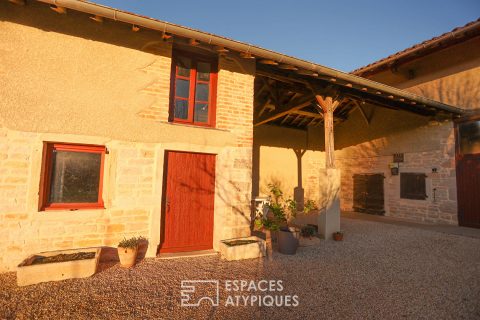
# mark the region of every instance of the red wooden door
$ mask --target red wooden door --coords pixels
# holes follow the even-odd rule
[[[457,136],[456,174],[457,182],[458,216],[460,225],[480,228],[480,120],[474,120],[457,124],[456,130]]]
[[[162,229],[160,252],[175,252],[213,249],[213,225],[215,178],[215,155],[168,151],[166,155],[166,164],[167,172],[165,182],[165,189],[163,202]]]

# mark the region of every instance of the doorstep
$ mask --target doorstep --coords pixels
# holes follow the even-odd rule
[[[209,256],[218,255],[218,252],[214,250],[201,250],[199,251],[182,252],[168,253],[161,253],[157,255],[156,259],[160,260],[165,259],[170,259],[189,258],[198,257]]]

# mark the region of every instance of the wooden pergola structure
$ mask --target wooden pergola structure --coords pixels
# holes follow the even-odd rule
[[[459,116],[461,111],[451,107],[447,109],[439,106],[437,102],[431,104],[427,99],[409,94],[408,98],[390,91],[396,91],[397,89],[382,85],[385,90],[381,90],[364,85],[360,86],[356,84],[310,71],[302,70],[294,66],[263,59],[257,62],[255,89],[255,103],[254,126],[267,124],[305,130],[309,127],[325,127],[325,147],[327,168],[334,168],[334,146],[333,129],[334,125],[347,120],[350,114],[358,109],[368,126],[374,113],[367,113],[365,107],[371,105],[396,110],[400,110],[438,119],[446,119]]]
[[[334,125],[347,120],[352,112],[358,109],[368,126],[376,108],[370,108],[371,112],[367,113],[365,109],[367,105],[409,112],[428,117],[439,119],[454,118],[460,116],[461,111],[452,107],[390,87],[360,78],[360,83],[343,78],[331,76],[310,70],[306,70],[290,64],[284,64],[268,59],[262,59],[257,61],[255,89],[254,127],[266,124],[305,130],[309,127],[323,126],[325,138],[325,169],[319,168],[320,177],[323,177],[324,184],[319,191],[324,202],[318,220],[319,233],[325,238],[330,238],[333,233],[340,230],[340,172],[335,166]],[[303,199],[303,189],[294,191],[301,194],[299,199]]]

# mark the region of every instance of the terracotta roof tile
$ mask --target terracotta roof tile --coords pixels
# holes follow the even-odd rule
[[[404,59],[410,57],[414,54],[417,57],[422,54],[418,51],[425,50],[425,54],[441,49],[460,42],[458,38],[455,37],[455,34],[465,32],[469,29],[473,29],[474,31],[471,36],[476,36],[480,34],[480,19],[470,22],[463,26],[454,29],[439,36],[434,37],[430,39],[414,45],[410,47],[367,65],[354,70],[349,73],[361,76],[363,76],[368,73],[375,73],[375,70],[379,69],[389,61],[394,61],[401,58]],[[439,41],[439,40],[444,42],[435,47],[433,45]],[[432,49],[435,48],[435,49],[427,52],[427,49]],[[461,40],[466,40],[467,38]]]

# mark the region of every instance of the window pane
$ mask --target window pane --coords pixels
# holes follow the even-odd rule
[[[202,84],[200,83],[196,85],[196,87],[195,100],[198,101],[205,101],[203,102],[209,101],[209,85],[207,84]]]
[[[477,122],[463,123],[459,125],[460,145],[460,149],[462,154],[473,154],[480,153],[480,121],[475,121]]]
[[[175,104],[174,116],[175,118],[184,119],[188,119],[188,100],[184,100],[176,99]]]
[[[186,80],[178,79],[176,79],[176,84],[175,88],[176,88],[175,92],[175,96],[179,97],[188,98],[189,96],[189,89],[190,81]]]
[[[101,159],[101,154],[97,153],[62,151],[57,151],[53,153],[52,162],[52,167],[51,184],[49,202],[52,203],[97,203],[98,199]]]
[[[209,81],[210,77],[210,72],[211,72],[209,63],[202,62],[198,62],[197,65],[197,79],[200,80],[205,81]]]
[[[178,57],[176,60],[176,64],[178,68],[177,71],[177,75],[187,77],[191,76],[190,75],[191,65],[191,61],[189,58],[183,57]]]
[[[197,122],[208,123],[208,104],[202,103],[196,103],[195,106],[194,117],[194,121]]]

